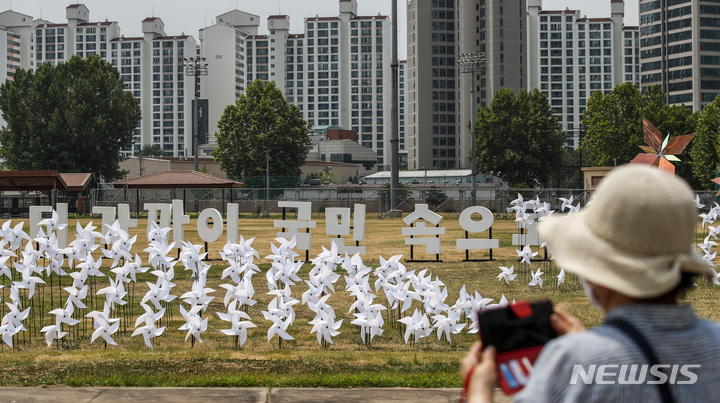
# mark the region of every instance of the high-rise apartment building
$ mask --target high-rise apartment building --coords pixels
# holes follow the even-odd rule
[[[201,56],[205,57],[208,64],[208,71],[212,73],[202,78],[201,92],[203,98],[208,99],[208,114],[209,130],[208,147],[212,148],[216,144],[215,135],[217,131],[217,123],[221,117],[226,106],[235,104],[240,95],[244,93],[248,82],[248,70],[246,41],[249,35],[257,35],[260,22],[260,17],[256,15],[237,10],[232,10],[217,17],[217,23],[199,31]]]
[[[714,100],[720,92],[720,5],[717,1],[705,0],[639,0],[640,12],[641,88],[659,84],[667,96],[667,103],[672,104],[682,104],[696,111]]]
[[[13,49],[12,54],[20,60],[18,61],[13,60],[12,67],[8,66],[8,69],[13,71],[18,67],[26,69],[33,69],[35,65],[34,60],[35,45],[34,26],[34,22],[31,16],[20,13],[10,10],[0,13],[0,25],[4,30],[8,32],[8,36],[13,36]],[[15,47],[15,43],[19,43],[19,49]],[[6,75],[4,68],[0,68]]]
[[[95,55],[112,64],[120,73],[124,81],[125,91],[132,93],[141,104],[142,118],[135,131],[134,144],[122,152],[129,156],[143,145],[157,144],[161,146],[166,156],[181,157],[192,155],[192,141],[190,137],[192,130],[192,78],[184,75],[183,58],[196,55],[196,42],[191,36],[167,36],[161,18],[148,18],[142,22],[143,37],[123,37],[118,22],[91,22],[88,8],[81,4],[72,4],[66,8],[67,23],[55,23],[40,19],[33,21],[31,17],[12,11],[0,12],[0,24],[12,31],[20,49],[20,67],[31,68],[43,63],[55,64],[69,60],[73,56],[87,57]],[[186,87],[190,92],[185,96]]]
[[[407,4],[408,59],[407,64],[407,144],[409,169],[445,169],[470,167],[469,151],[472,147],[470,131],[467,124],[473,114],[471,110],[471,81],[475,83],[475,106],[484,106],[490,102],[495,92],[501,88],[509,88],[517,92],[527,85],[526,78],[527,47],[526,43],[527,23],[525,0],[515,1],[501,1],[479,0],[468,1],[446,0],[409,0]],[[484,72],[480,70],[466,74],[460,73],[457,60],[460,53],[483,52],[485,56]]]
[[[135,143],[132,148],[124,151],[129,155],[140,149],[141,145],[156,144],[161,146],[166,156],[177,157],[192,156],[192,119],[193,113],[192,106],[194,78],[184,75],[183,59],[196,55],[196,44],[194,39],[188,35],[168,36],[164,30],[164,24],[160,18],[155,17],[145,19],[142,23],[143,37],[116,37],[111,41],[108,61],[119,70],[124,82],[126,91],[131,92],[140,102],[142,117],[135,132]]]
[[[269,35],[251,35],[247,37],[247,80],[261,79],[266,82],[272,81],[282,90],[289,102],[298,106],[307,121],[317,127],[337,126],[358,132],[358,142],[364,146],[372,149],[378,153],[378,163],[390,166],[390,108],[391,98],[385,89],[390,80],[391,40],[390,24],[386,15],[363,16],[357,15],[357,0],[339,0],[339,17],[310,17],[304,19],[304,32],[300,34],[290,34],[290,17],[283,15],[270,16],[267,20]]]
[[[406,137],[406,125],[407,121],[406,114],[406,108],[407,104],[406,99],[407,95],[406,94],[407,90],[406,85],[407,77],[406,72],[407,62],[404,60],[400,60],[398,67],[398,122],[398,138],[399,142],[398,146],[399,156],[399,162],[401,167],[407,165],[407,151],[406,146],[407,142]]]
[[[0,81],[4,82],[12,79],[16,70],[21,67],[21,57],[22,39],[20,35],[7,28],[0,26],[0,59],[7,68],[0,69]]]
[[[617,85],[626,82],[639,82],[639,67],[638,28],[623,26],[624,5],[622,0],[611,0],[611,18],[587,18],[578,10],[541,10],[541,0],[528,0],[528,51],[534,63],[528,63],[528,88],[538,88],[546,95],[555,115],[561,118],[563,130],[567,132],[566,147],[575,148],[579,145],[582,133],[581,121],[587,100],[592,93],[599,90],[608,93]]]

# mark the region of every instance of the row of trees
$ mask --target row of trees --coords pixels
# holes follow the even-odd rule
[[[581,147],[577,150],[563,149],[565,135],[545,96],[539,90],[514,92],[508,89],[498,91],[490,104],[477,110],[476,124],[477,168],[481,171],[498,175],[512,186],[520,187],[581,185],[578,170],[580,166],[608,166],[626,164],[642,151],[639,146],[645,145],[643,137],[642,118],[646,117],[665,135],[673,136],[695,133],[695,137],[676,165],[676,173],[685,179],[695,188],[711,188],[720,159],[720,97],[701,111],[694,112],[682,105],[669,106],[665,102],[666,96],[657,85],[642,92],[632,82],[617,85],[609,94],[596,90],[588,100],[582,123],[587,129],[581,136]]]
[[[119,165],[123,158],[120,151],[132,145],[135,129],[142,116],[139,104],[132,94],[124,91],[124,83],[117,69],[97,56],[83,58],[74,55],[69,61],[55,65],[40,64],[35,71],[19,69],[12,78],[0,86],[0,108],[7,124],[0,132],[0,153],[5,169],[22,170],[57,170],[61,172],[91,172],[95,182],[119,180],[125,176]],[[248,86],[246,92],[235,104],[227,107],[219,123],[217,158],[230,177],[264,177],[268,165],[270,176],[298,177],[310,144],[308,133],[310,128],[295,105],[290,105],[273,82],[267,85],[257,80]],[[135,155],[162,156],[165,151],[157,144],[143,146]]]
[[[513,186],[572,186],[581,183],[578,168],[583,165],[601,166],[626,164],[635,157],[643,144],[642,118],[646,117],[665,135],[697,134],[677,165],[676,172],[696,187],[710,188],[720,157],[720,97],[701,111],[692,112],[684,106],[668,106],[660,87],[652,87],[641,93],[635,84],[623,83],[607,94],[597,91],[590,96],[582,122],[586,128],[579,151],[564,149],[565,135],[545,96],[538,90],[514,92],[508,89],[498,90],[489,106],[477,109],[476,123],[477,169],[497,175]],[[56,65],[42,64],[34,71],[19,69],[13,78],[0,86],[0,108],[7,125],[0,132],[0,156],[8,169],[53,169],[64,172],[92,172],[95,180],[113,181],[122,178],[120,150],[133,144],[133,134],[141,116],[137,100],[126,91],[118,70],[95,55],[85,59],[75,56],[67,62]],[[296,106],[289,104],[275,84],[257,80],[250,84],[235,104],[227,107],[218,125],[216,157],[229,177],[240,178],[285,177],[298,177],[311,143],[308,134],[310,127]],[[146,156],[162,155],[163,151],[158,145],[147,145],[139,152]]]

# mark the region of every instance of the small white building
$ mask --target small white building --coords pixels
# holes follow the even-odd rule
[[[470,169],[460,170],[426,170],[404,171],[399,171],[399,179],[401,184],[437,184],[441,185],[454,184],[470,184],[472,180],[471,177],[472,173]],[[391,179],[391,171],[382,171],[361,178],[364,184],[383,184],[390,183]],[[505,187],[504,183],[498,178],[491,175],[477,173],[476,176],[476,183],[481,184],[490,183],[497,187]]]

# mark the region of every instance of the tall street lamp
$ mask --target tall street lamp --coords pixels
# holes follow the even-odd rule
[[[200,81],[200,76],[208,76],[208,64],[205,57],[198,57],[183,58],[183,64],[186,76],[193,76],[195,79],[194,112],[193,137],[194,170],[199,172],[199,133],[200,129],[199,114]]]
[[[460,54],[458,58],[458,65],[462,73],[471,73],[471,118],[470,122],[471,142],[471,199],[472,205],[476,205],[476,177],[475,124],[476,113],[475,108],[475,74],[477,71],[484,72],[486,64],[485,52],[472,52]]]

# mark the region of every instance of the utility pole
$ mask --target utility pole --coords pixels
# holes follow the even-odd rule
[[[199,171],[199,133],[200,129],[199,114],[200,81],[200,76],[208,76],[208,64],[205,57],[199,57],[184,58],[185,76],[194,76],[194,84],[195,88],[194,95],[194,105],[193,144],[194,166],[194,171]]]
[[[399,98],[398,94],[399,80],[398,41],[398,25],[397,0],[392,0],[392,57],[391,68],[392,72],[391,77],[391,96],[392,100],[391,113],[391,185],[391,202],[390,209],[397,209],[400,203],[399,166]]]
[[[471,204],[476,206],[476,192],[477,182],[476,173],[475,126],[476,115],[475,104],[475,75],[476,71],[484,71],[486,63],[485,53],[481,52],[461,53],[458,58],[458,62],[461,72],[466,73],[471,73],[471,86],[470,90],[471,96],[470,132],[471,136]]]

